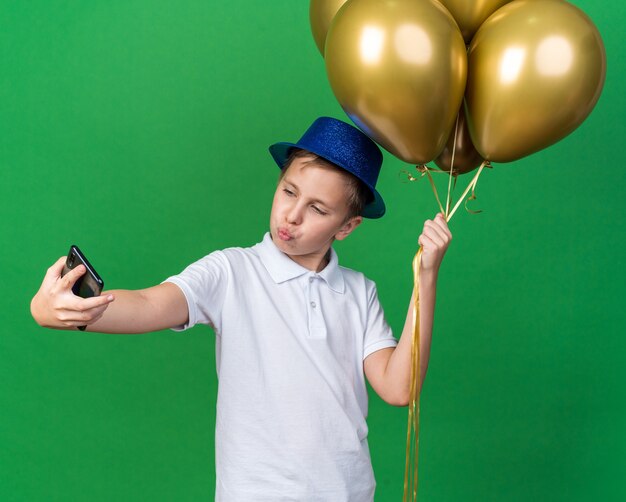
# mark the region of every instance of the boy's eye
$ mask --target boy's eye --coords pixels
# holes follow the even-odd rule
[[[327,213],[316,206],[311,206],[315,212],[321,215],[326,215]]]
[[[290,190],[286,188],[283,189],[283,190],[287,195],[292,196],[295,194]]]

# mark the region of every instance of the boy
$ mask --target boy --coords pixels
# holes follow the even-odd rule
[[[87,300],[72,295],[71,286],[86,271],[80,266],[60,279],[64,258],[60,258],[48,271],[30,306],[34,319],[42,326],[65,329],[86,325],[90,331],[113,333],[138,333],[166,329],[186,329],[198,323],[210,324],[216,332],[217,369],[219,380],[216,425],[216,501],[273,501],[286,500],[367,502],[373,500],[375,485],[367,442],[367,395],[364,377],[385,401],[398,406],[408,404],[410,386],[412,313],[411,306],[399,343],[392,335],[379,303],[374,283],[355,271],[340,266],[331,242],[345,239],[366,217],[379,218],[386,208],[375,186],[383,159],[378,147],[357,128],[338,120],[321,116],[310,126],[298,143],[276,143],[269,151],[282,169],[272,205],[269,230],[260,243],[250,248],[230,248],[213,252],[157,286],[139,291],[115,290]],[[418,241],[423,247],[420,276],[422,382],[429,357],[438,269],[452,236],[441,213],[433,221],[427,220]]]

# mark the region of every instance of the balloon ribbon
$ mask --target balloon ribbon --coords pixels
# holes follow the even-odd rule
[[[413,314],[413,330],[411,356],[412,357],[410,394],[406,451],[404,490],[403,502],[417,501],[418,471],[419,422],[420,370],[420,333],[419,326],[420,320],[419,297],[419,275],[422,247],[420,247],[413,260],[414,295]]]
[[[420,397],[421,390],[420,355],[420,330],[419,275],[422,249],[421,245],[412,262],[414,286],[413,321],[413,326],[411,356],[412,360],[411,371],[410,397],[409,402],[405,469],[403,502],[413,502],[417,501],[418,473],[419,427]],[[446,202],[446,209],[444,213],[436,188],[427,166],[416,166],[420,172],[427,174],[441,210],[446,216],[446,221],[450,220],[469,191],[472,190],[472,194],[469,200],[475,199],[474,191],[479,177],[484,167],[492,167],[488,161],[484,161],[451,211],[450,210],[450,182],[448,186],[448,198]],[[417,179],[409,175],[410,180]]]

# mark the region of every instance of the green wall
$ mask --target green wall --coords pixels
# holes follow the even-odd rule
[[[111,288],[139,288],[153,285],[216,248],[256,244],[266,229],[277,170],[266,149],[273,141],[296,140],[318,114],[348,119],[335,100],[308,27],[308,2],[291,0],[210,2],[200,1],[3,1],[0,5],[0,291],[0,500],[8,501],[212,500],[214,489],[214,428],[216,385],[213,332],[204,325],[184,333],[164,332],[132,336],[46,330],[35,325],[28,308],[47,268],[74,243],[81,246]],[[483,172],[477,188],[479,215],[459,211],[450,224],[454,237],[441,269],[431,361],[422,396],[420,463],[420,501],[614,501],[626,499],[623,476],[626,471],[626,361],[624,289],[624,114],[623,1],[575,1],[597,24],[607,46],[608,70],[604,92],[589,119],[567,139],[530,157]],[[389,208],[385,219],[368,222],[338,248],[341,264],[361,270],[377,282],[390,324],[400,332],[411,287],[410,265],[424,221],[438,210],[427,180],[403,184],[399,171],[412,168],[387,154],[379,186]],[[372,393],[369,422],[371,451],[378,482],[377,501],[401,500],[407,409],[389,407]]]

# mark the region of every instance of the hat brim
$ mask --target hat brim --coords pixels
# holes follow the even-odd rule
[[[368,183],[357,176],[370,191],[374,199],[365,205],[360,216],[371,219],[376,219],[382,217],[386,211],[386,207],[382,198],[378,191]],[[281,170],[284,166],[289,156],[289,149],[294,148],[299,148],[304,149],[303,147],[293,143],[285,142],[280,142],[271,145],[268,150]],[[356,176],[355,174],[335,160],[326,158],[323,154],[307,148],[306,150],[310,151],[347,171]]]

